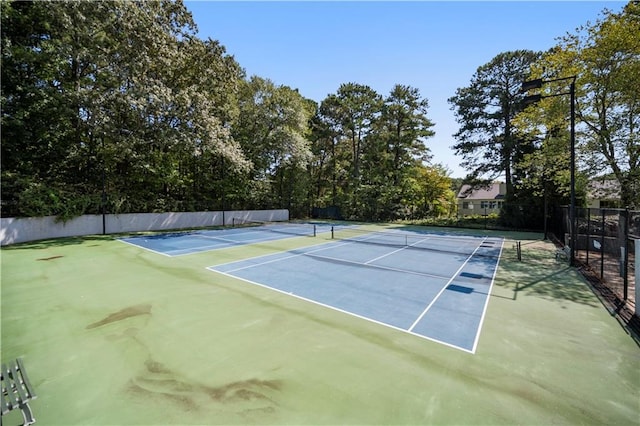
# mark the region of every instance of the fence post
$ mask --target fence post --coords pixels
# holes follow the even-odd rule
[[[588,266],[589,262],[590,245],[591,241],[591,224],[590,215],[591,209],[587,207],[587,221],[586,242],[586,263]]]
[[[628,248],[629,226],[629,221],[628,208],[619,213],[619,225],[620,223],[619,238],[623,239],[619,242],[621,249],[621,257],[620,261],[621,265],[621,273],[623,280],[623,300],[627,301],[628,297],[628,276],[627,272],[628,262],[628,253],[627,246]]]
[[[574,209],[573,228],[571,228],[572,237],[571,235],[572,243],[571,248],[573,251],[573,261],[572,265],[575,266],[575,261],[578,257],[579,251],[579,243],[580,237],[578,227],[579,222],[579,218],[581,214],[582,209],[576,206]],[[576,241],[573,243],[573,239]]]
[[[484,213],[484,219],[485,217],[484,224],[484,229],[487,229],[488,223],[488,218],[487,207],[485,204]]]
[[[640,238],[635,238],[634,244],[636,247],[636,316],[640,317],[640,259]]]
[[[566,206],[561,206],[560,209],[561,218],[562,222],[562,231],[561,238],[564,245],[569,245],[568,234],[569,236],[568,228],[569,230],[568,209]]]
[[[604,274],[604,258],[605,236],[605,218],[606,210],[602,209],[601,233],[601,237],[600,260],[601,265],[600,270],[600,278],[602,281]]]
[[[545,184],[544,191],[544,217],[543,215],[544,223],[543,225],[544,229],[544,240],[548,240],[548,218],[549,214],[548,210],[548,202],[546,189],[546,185]]]

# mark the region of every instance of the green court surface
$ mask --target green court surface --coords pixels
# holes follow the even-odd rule
[[[22,356],[37,397],[31,404],[38,425],[199,425],[228,424],[451,424],[455,425],[640,424],[640,348],[607,311],[577,272],[554,259],[554,247],[536,234],[485,233],[507,238],[475,355],[207,270],[209,266],[329,241],[324,237],[300,237],[170,258],[118,241],[111,236],[53,240],[12,246],[1,249],[1,291],[2,361]],[[3,425],[19,424],[22,418],[18,411],[3,418]],[[522,241],[523,262],[519,262],[512,247],[516,240]]]

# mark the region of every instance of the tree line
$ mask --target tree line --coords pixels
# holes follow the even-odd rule
[[[570,83],[575,81],[576,189],[578,205],[586,205],[589,182],[609,182],[605,187],[612,188],[610,199],[620,199],[619,207],[640,208],[640,3],[632,0],[619,13],[604,9],[601,18],[557,39],[558,43],[543,53],[524,50],[500,53],[488,63],[479,67],[468,86],[459,89],[449,100],[460,124],[454,147],[469,172],[467,180],[481,187],[500,174],[506,182],[507,193],[503,221],[519,225],[542,215],[544,199],[551,205],[568,204],[570,183]],[[541,101],[533,105],[527,105],[522,82],[542,78]],[[519,208],[524,205],[530,207],[525,211]]]
[[[456,190],[445,166],[433,164],[428,145],[434,123],[428,118],[428,100],[413,86],[398,84],[386,95],[358,82],[347,82],[319,103],[304,97],[299,91],[258,76],[249,76],[217,40],[200,40],[191,14],[181,2],[164,0],[151,2],[0,2],[2,21],[2,216],[58,216],[64,219],[82,214],[287,208],[295,218],[309,215],[313,207],[337,206],[345,218],[379,220],[454,215]],[[626,205],[638,205],[638,118],[640,77],[637,4],[629,3],[621,13],[605,12],[602,20],[566,37],[547,52],[504,52],[477,70],[468,87],[458,89],[449,100],[460,124],[455,148],[470,173],[467,181],[479,186],[501,174],[507,181],[509,201],[538,206],[541,192],[557,202],[567,201],[567,99],[549,98],[534,107],[525,108],[518,85],[527,78],[577,74],[579,87],[580,146],[585,171],[611,174],[620,184]]]

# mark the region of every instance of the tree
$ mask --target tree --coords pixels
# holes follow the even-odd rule
[[[309,172],[313,187],[309,196],[310,204],[317,207],[335,206],[339,204],[338,200],[343,191],[344,184],[340,178],[349,174],[343,167],[344,162],[340,161],[342,147],[339,128],[336,122],[331,120],[335,115],[329,110],[334,106],[327,102],[322,102],[321,106],[314,103],[315,114],[310,121],[310,138],[313,157],[309,165]]]
[[[567,93],[569,81],[565,80],[547,82],[543,90],[547,95],[538,102],[527,107],[516,116],[513,121],[514,130],[521,139],[530,141],[533,150],[524,154],[516,165],[521,177],[518,187],[519,202],[537,208],[529,210],[531,218],[528,224],[519,223],[518,225],[528,225],[534,227],[542,223],[543,213],[548,214],[550,206],[570,203],[571,168],[570,161],[571,144],[570,133],[570,98]],[[585,201],[583,180],[580,173],[576,171],[576,192],[576,201],[578,205]],[[542,70],[548,67],[543,57],[532,66],[532,78],[542,75]],[[548,79],[564,78],[562,74]],[[539,208],[540,214],[536,214]]]
[[[425,141],[434,134],[427,113],[428,103],[414,87],[397,85],[385,99],[365,84],[346,83],[319,105],[302,97],[298,91],[256,76],[246,79],[243,70],[216,40],[198,40],[193,19],[181,1],[132,2],[116,0],[108,2],[1,2],[2,60],[2,215],[56,215],[64,219],[80,214],[287,207],[296,215],[304,215],[314,203],[338,205],[352,218],[389,220],[417,213],[419,204],[431,213],[437,210],[425,194],[440,184],[440,177],[424,172],[431,157]]]
[[[317,115],[312,123],[313,128],[314,152],[318,161],[313,170],[316,174],[316,198],[323,204],[339,205],[347,217],[372,220],[387,220],[405,217],[418,211],[412,203],[416,200],[415,194],[416,170],[431,159],[425,141],[435,133],[431,130],[433,124],[427,117],[428,100],[421,97],[418,89],[404,85],[396,85],[385,99],[367,86],[349,83],[341,85],[336,94],[329,95],[320,105]]]
[[[310,146],[307,136],[309,119],[313,113],[310,106],[298,92],[286,86],[277,86],[269,80],[254,76],[241,85],[239,103],[240,115],[232,127],[232,133],[253,165],[239,190],[244,191],[247,198],[254,197],[251,204],[252,208],[275,206],[287,208],[290,190],[298,174],[304,174],[307,164],[311,158]]]
[[[333,94],[321,102],[311,123],[313,146],[315,159],[312,169],[316,174],[316,199],[319,205],[325,205],[337,206],[343,203],[344,195],[348,190],[347,186],[349,181],[350,169],[348,142],[345,142],[342,119],[341,106],[337,96]]]
[[[92,188],[87,183],[87,166],[96,163],[97,145],[86,137],[90,91],[99,83],[98,71],[104,68],[104,64],[98,61],[92,50],[81,48],[88,38],[104,43],[104,33],[100,28],[110,21],[103,4],[88,9],[87,4],[66,5],[59,3],[2,2],[2,175],[3,213],[8,211],[14,214],[63,214],[70,210],[81,210],[98,202],[95,197],[91,197]],[[70,25],[71,17],[85,12],[93,15],[95,19],[81,20],[74,26]]]
[[[640,4],[630,1],[618,14],[605,9],[602,18],[593,24],[589,23],[577,29],[575,34],[569,34],[559,40],[559,44],[545,55],[544,60],[547,71],[541,75],[577,74],[577,117],[582,129],[579,148],[583,154],[584,166],[592,176],[613,174],[620,185],[622,204],[629,207],[640,207],[640,132],[640,36]]]
[[[421,99],[419,90],[410,86],[396,85],[386,99],[379,122],[378,128],[385,143],[385,150],[390,156],[391,162],[390,166],[395,186],[399,183],[402,177],[402,170],[408,166],[412,166],[415,159],[426,162],[430,160],[429,148],[425,144],[427,138],[432,137],[435,133],[430,129],[435,125],[427,117],[428,99]]]
[[[418,88],[402,85],[395,85],[382,104],[380,116],[375,122],[362,156],[363,170],[361,184],[369,185],[370,189],[366,203],[377,205],[374,216],[379,219],[394,219],[406,216],[413,206],[406,203],[412,199],[409,194],[416,167],[429,162],[430,158],[429,149],[426,145],[426,139],[435,135],[432,130],[433,124],[427,117],[428,101],[421,98]]]
[[[235,82],[241,74],[240,68],[216,42],[195,39],[195,24],[182,2],[162,1],[138,3],[119,1],[93,3],[81,2],[2,2],[2,182],[3,214],[72,216],[84,213],[98,213],[104,205],[101,193],[108,193],[109,212],[191,209],[198,198],[196,180],[200,170],[208,170],[198,158],[226,157],[228,167],[246,168],[247,163],[238,145],[231,139],[227,124],[234,118],[233,103]]]
[[[369,136],[373,131],[373,125],[380,113],[383,98],[368,86],[354,83],[347,83],[341,85],[336,93],[330,95],[322,101],[320,109],[322,116],[339,144],[348,143],[350,147],[350,155],[348,159],[349,171],[349,177],[345,180],[346,186],[344,193],[348,198],[344,206],[348,216],[357,216],[363,207],[361,194],[359,194],[361,181],[361,165],[363,151],[367,149],[365,145],[369,142]]]
[[[351,145],[351,154],[352,174],[354,181],[358,181],[360,177],[360,166],[362,153],[367,136],[372,132],[374,121],[380,113],[382,102],[381,96],[368,86],[354,83],[342,84],[335,95],[331,95],[324,101],[325,107],[323,111],[330,114],[327,118],[334,123],[335,127],[343,137],[347,138]]]
[[[450,216],[454,213],[456,205],[456,194],[451,188],[451,180],[448,176],[446,168],[440,165],[428,166],[417,164],[413,169],[413,175],[410,179],[413,191],[409,192],[410,196],[406,203],[413,207],[414,211],[412,215],[417,218],[432,217],[446,217]]]
[[[508,199],[513,195],[513,174],[515,162],[527,147],[512,131],[511,121],[523,107],[523,96],[520,92],[521,83],[528,78],[531,64],[539,57],[539,53],[525,50],[500,53],[488,63],[478,68],[469,86],[457,89],[456,94],[448,100],[461,126],[454,136],[458,141],[452,148],[463,157],[462,165],[471,172],[467,179],[472,183],[490,182],[503,173],[506,183]]]

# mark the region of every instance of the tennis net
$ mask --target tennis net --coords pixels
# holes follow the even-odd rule
[[[461,255],[469,255],[495,258],[499,258],[501,245],[497,240],[489,240],[485,237],[476,237],[449,235],[426,234],[415,232],[389,231],[373,231],[362,229],[332,227],[331,235],[332,239],[342,240],[357,243],[381,245],[393,247],[402,247],[408,249],[422,250]]]
[[[314,224],[293,222],[277,222],[255,221],[251,221],[240,218],[232,218],[232,227],[254,227],[258,230],[286,234],[302,236],[316,236],[316,227]]]

